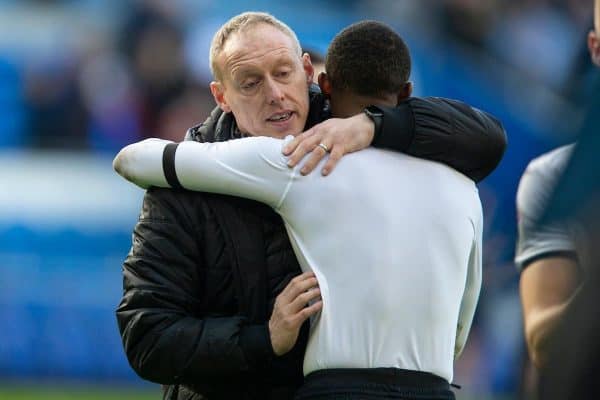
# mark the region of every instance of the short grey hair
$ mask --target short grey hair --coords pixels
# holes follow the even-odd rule
[[[302,51],[298,38],[292,29],[287,25],[270,14],[263,12],[245,12],[233,17],[222,26],[215,34],[212,40],[209,58],[211,73],[215,79],[221,79],[219,68],[218,70],[216,60],[223,49],[226,43],[233,34],[243,31],[249,27],[257,25],[262,23],[270,25],[278,29],[292,39],[295,48],[294,51],[301,57]]]

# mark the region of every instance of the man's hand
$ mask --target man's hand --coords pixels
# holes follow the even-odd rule
[[[321,310],[322,306],[317,280],[313,272],[306,272],[292,279],[286,287],[276,299],[273,312],[269,321],[269,329],[271,341],[274,352],[278,357],[290,351],[296,343],[300,329],[304,321]],[[311,301],[315,301],[310,305],[306,305]]]
[[[321,172],[325,176],[331,172],[337,163],[345,154],[361,150],[369,146],[374,138],[374,122],[362,112],[352,117],[343,119],[333,118],[318,124],[296,137],[284,147],[283,153],[290,156],[288,166],[293,167],[301,161],[307,153],[313,152],[301,169],[301,175],[308,175],[328,152],[318,145],[322,143],[329,151],[330,155]]]

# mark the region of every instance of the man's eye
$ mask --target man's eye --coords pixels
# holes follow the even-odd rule
[[[245,90],[254,88],[258,83],[257,79],[252,81],[248,81],[244,82],[241,86],[242,89],[246,89]]]
[[[289,76],[290,74],[290,72],[288,71],[280,71],[276,73],[276,76],[280,78],[285,78]]]

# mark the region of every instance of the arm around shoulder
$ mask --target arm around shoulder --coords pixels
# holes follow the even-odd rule
[[[507,144],[506,133],[500,121],[491,115],[459,101],[434,97],[422,98],[414,97],[402,102],[396,107],[379,107],[383,113],[383,121],[382,128],[372,145],[378,147],[401,151],[414,156],[444,163],[478,182],[490,174],[497,166],[501,160]]]

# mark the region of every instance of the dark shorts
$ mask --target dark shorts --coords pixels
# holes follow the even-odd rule
[[[455,400],[455,396],[446,380],[430,373],[390,368],[375,368],[373,369],[333,369],[316,371],[306,376],[304,384],[297,392],[295,400],[365,400],[376,399],[431,400]]]

